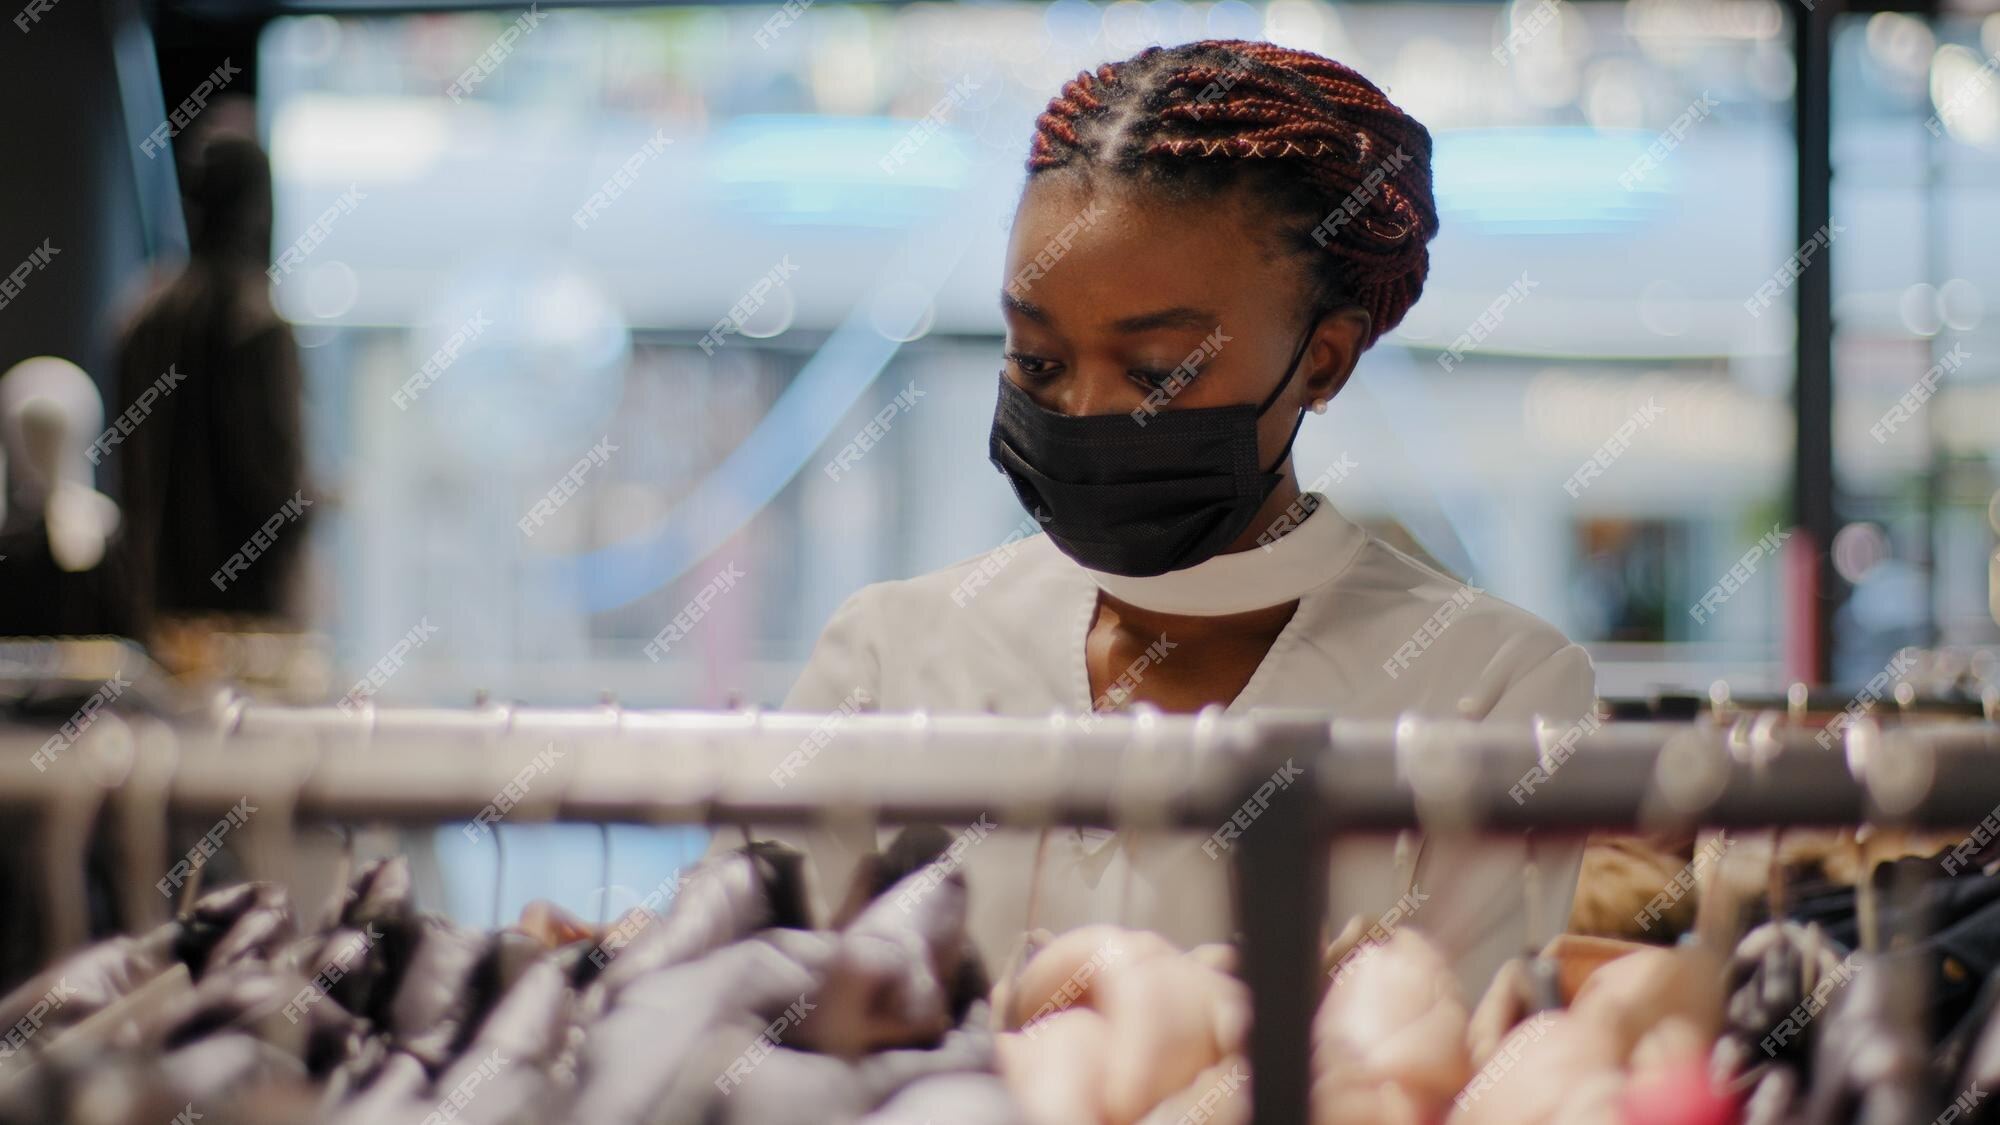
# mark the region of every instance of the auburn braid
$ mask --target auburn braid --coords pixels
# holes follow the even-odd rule
[[[1396,326],[1419,297],[1428,269],[1427,243],[1439,230],[1429,171],[1432,149],[1430,133],[1356,70],[1312,53],[1261,42],[1210,40],[1170,48],[1152,47],[1127,60],[1102,65],[1067,82],[1039,117],[1027,164],[1030,177],[1062,170],[1087,178],[1111,174],[1191,199],[1248,182],[1284,217],[1289,235],[1313,264],[1319,302],[1356,304],[1372,316],[1369,343]]]

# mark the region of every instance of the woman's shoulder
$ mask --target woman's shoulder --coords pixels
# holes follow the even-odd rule
[[[892,709],[920,706],[978,708],[993,683],[1012,677],[1029,686],[1059,663],[1050,659],[1069,631],[1052,627],[1066,615],[1079,626],[1095,595],[1087,578],[1040,534],[1020,538],[921,575],[866,585],[848,597],[831,616],[786,707],[829,711],[855,692],[866,696],[870,706]]]
[[[868,584],[851,596],[845,609],[871,618],[934,625],[940,623],[939,614],[973,612],[984,614],[1030,608],[1045,608],[1057,589],[1049,584],[1050,577],[1067,571],[1080,578],[1081,572],[1066,561],[1047,536],[1039,533],[1010,538],[999,545],[917,576]],[[1034,606],[1019,605],[1025,600]]]
[[[1363,648],[1392,681],[1418,669],[1432,676],[1514,674],[1545,664],[1576,665],[1568,678],[1590,678],[1588,657],[1561,630],[1533,613],[1477,585],[1452,576],[1372,536],[1351,567],[1326,588],[1323,603],[1328,627],[1357,631],[1371,639]]]

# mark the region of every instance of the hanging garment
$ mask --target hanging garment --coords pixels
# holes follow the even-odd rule
[[[2000,966],[2000,876],[1969,868],[1948,875],[1940,863],[1940,856],[1902,858],[1874,866],[1872,876],[1881,949],[1885,958],[1914,964],[1926,998],[1925,1026],[1931,1038],[1943,1040],[1972,1010],[1982,985]],[[1857,888],[1849,883],[1813,879],[1793,888],[1789,917],[1819,925],[1830,939],[1847,949],[1862,948]]]
[[[1316,510],[1270,545],[1275,563],[1252,558],[1265,550],[1219,556],[1194,569],[1151,578],[1093,575],[1038,534],[920,578],[866,586],[836,611],[784,706],[791,711],[929,710],[1034,716],[1094,710],[1084,651],[1101,584],[1129,602],[1169,612],[1239,611],[1298,598],[1298,607],[1228,711],[1234,715],[1267,708],[1310,708],[1353,719],[1392,719],[1404,714],[1525,723],[1540,715],[1562,727],[1585,716],[1593,705],[1593,674],[1586,654],[1540,620],[1483,592],[1475,592],[1370,536],[1319,498]],[[1037,925],[1058,931],[1109,919],[1160,932],[1184,947],[1229,937],[1228,850],[1200,835],[1132,837],[1065,829],[1050,833],[1039,880]],[[1555,935],[1567,919],[1581,849],[1569,843],[1536,845],[1539,885],[1531,934],[1523,877],[1530,855],[1519,837],[1426,842],[1414,877],[1421,904],[1407,923],[1466,944],[1453,960],[1465,997],[1477,997],[1500,962]],[[1036,868],[1034,839],[998,831],[965,849],[973,937],[989,963],[1001,964],[1023,929]],[[1331,883],[1343,908],[1373,920],[1413,890],[1396,872],[1392,842],[1362,841],[1335,849]],[[807,850],[822,905],[847,886],[855,863],[879,844],[868,832],[776,832],[757,830]],[[837,724],[822,749],[800,769],[840,769]],[[718,833],[717,848],[733,842],[733,833]]]
[[[363,866],[320,932],[300,934],[286,894],[268,883],[218,888],[196,900],[187,915],[140,939],[116,939],[79,952],[0,1001],[24,1044],[0,1050],[0,1125],[153,1125],[174,1118],[183,1097],[216,1120],[244,1123],[451,1121],[458,1125],[846,1122],[872,1115],[891,1122],[921,1110],[934,1118],[1018,1125],[1012,1097],[998,1078],[987,978],[964,937],[964,876],[935,871],[936,853],[923,840],[870,864],[870,872],[901,875],[842,931],[788,928],[813,924],[797,897],[798,856],[765,843],[688,871],[664,916],[640,918],[636,932],[590,933],[556,951],[525,930],[480,933],[410,909],[408,864],[398,859]],[[130,1097],[98,1105],[90,1091],[116,1088]],[[576,971],[584,963],[606,965],[594,980]]]

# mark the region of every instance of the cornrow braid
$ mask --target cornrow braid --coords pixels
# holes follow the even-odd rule
[[[1320,304],[1345,303],[1364,308],[1372,320],[1368,344],[1397,325],[1420,295],[1428,269],[1427,243],[1439,230],[1429,170],[1433,145],[1429,132],[1357,71],[1312,53],[1261,42],[1210,40],[1170,48],[1152,47],[1123,62],[1105,64],[1068,81],[1039,117],[1027,164],[1030,177],[1064,171],[1087,179],[1110,174],[1191,200],[1249,182],[1285,221],[1286,234],[1312,262]]]

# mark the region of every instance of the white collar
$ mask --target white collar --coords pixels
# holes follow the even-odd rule
[[[1247,612],[1293,601],[1335,576],[1351,558],[1366,533],[1340,515],[1323,495],[1307,492],[1319,502],[1312,512],[1268,544],[1216,556],[1194,566],[1154,576],[1124,576],[1083,568],[1101,590],[1131,605],[1157,612],[1191,616],[1216,616]],[[1304,506],[1301,502],[1286,510],[1289,514]]]

